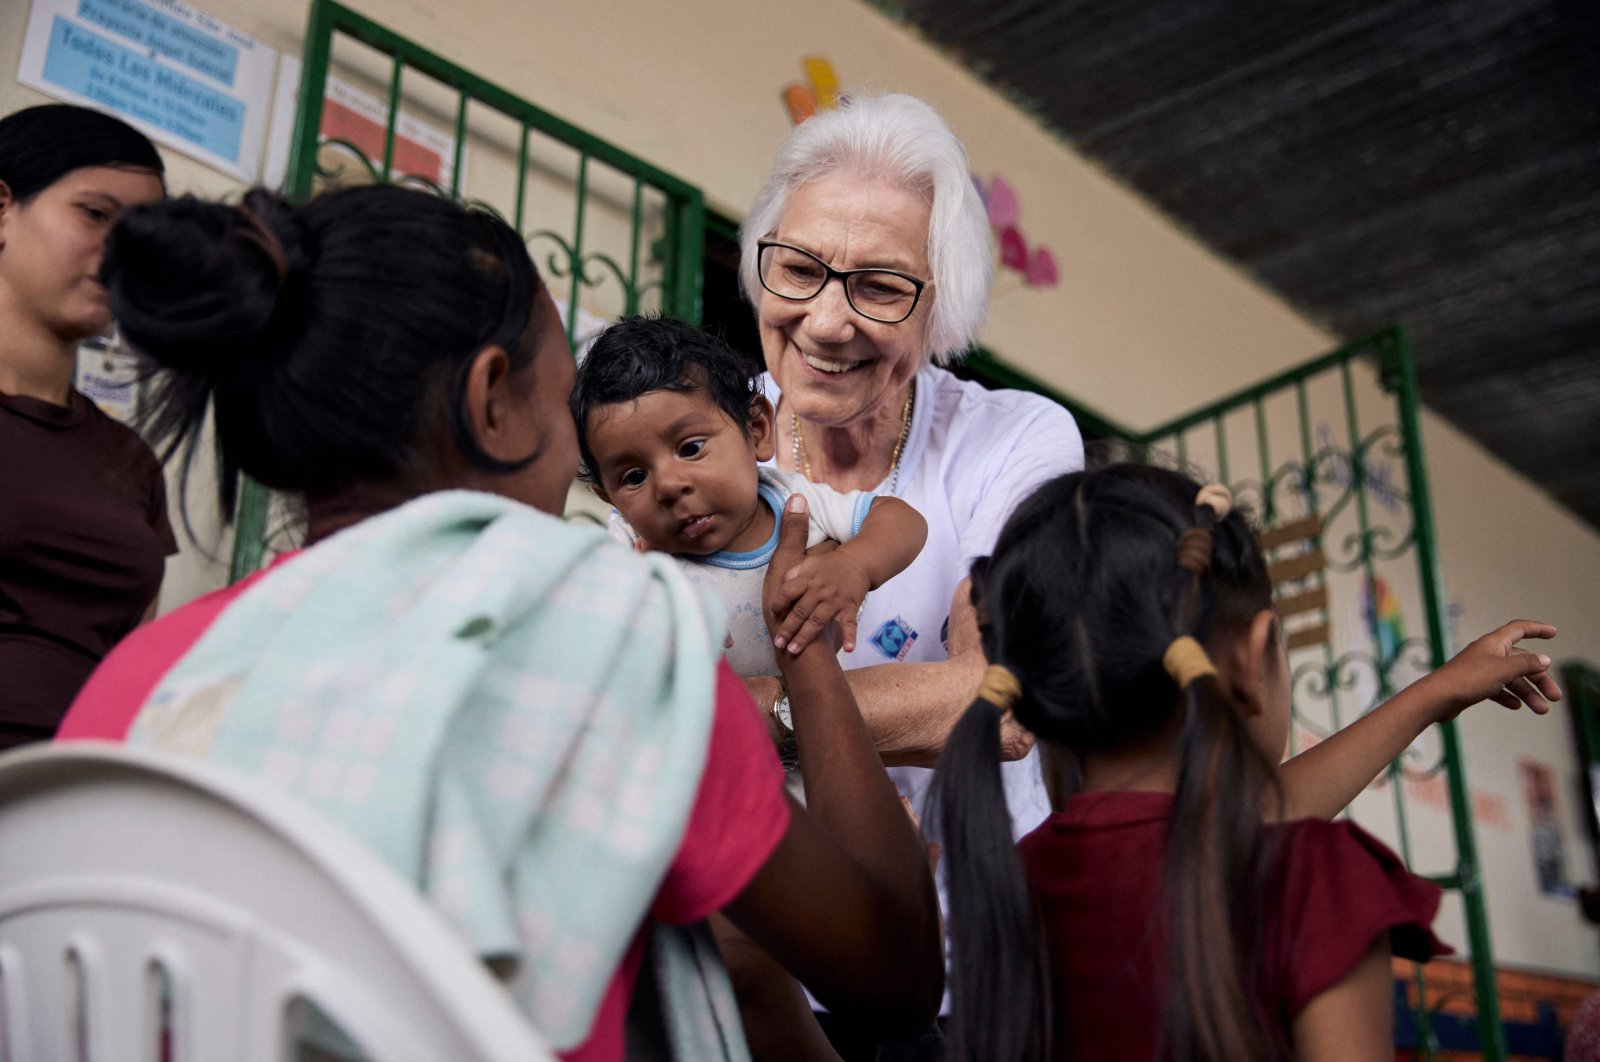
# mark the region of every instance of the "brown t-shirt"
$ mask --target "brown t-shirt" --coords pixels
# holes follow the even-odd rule
[[[0,722],[54,728],[90,672],[113,645],[137,625],[160,588],[165,557],[178,549],[167,515],[163,473],[151,449],[131,430],[107,416],[76,391],[66,407],[28,397],[0,394]]]

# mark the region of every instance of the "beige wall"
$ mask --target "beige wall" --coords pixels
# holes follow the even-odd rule
[[[1556,624],[1560,634],[1547,650],[1559,662],[1580,658],[1600,667],[1600,535],[1436,416],[1425,416],[1425,437],[1433,485],[1445,594],[1462,608],[1459,627],[1464,639],[1510,618],[1539,618]],[[1462,723],[1468,778],[1474,790],[1503,799],[1510,810],[1510,829],[1479,825],[1485,883],[1491,897],[1491,929],[1502,961],[1600,976],[1600,942],[1594,929],[1583,923],[1572,902],[1540,895],[1533,874],[1528,812],[1518,774],[1518,760],[1527,757],[1558,768],[1560,805],[1566,825],[1568,876],[1579,883],[1595,884],[1595,865],[1581,825],[1580,787],[1567,708],[1559,705],[1549,717],[1535,718],[1486,703],[1470,711]]]
[[[550,0],[531,8],[499,0],[362,0],[363,12],[575,123],[705,188],[711,204],[738,217],[754,196],[772,152],[789,128],[778,94],[808,53],[829,56],[847,89],[883,88],[913,92],[937,105],[969,146],[975,171],[986,177],[1002,172],[1019,192],[1024,232],[1052,248],[1061,267],[1060,287],[1036,292],[1003,280],[983,339],[1010,361],[1133,427],[1148,426],[1332,346],[1333,338],[1223,263],[940,54],[860,0],[820,0],[804,5],[616,0],[606,5]],[[1436,418],[1424,418],[1447,596],[1464,608],[1459,628],[1467,636],[1515,614],[1549,619],[1563,628],[1554,655],[1600,660],[1600,622],[1588,601],[1600,590],[1600,537]],[[1502,961],[1600,976],[1600,945],[1569,902],[1543,899],[1533,885],[1528,835],[1515,767],[1523,754],[1561,767],[1570,872],[1582,881],[1592,873],[1577,824],[1566,719],[1530,719],[1487,706],[1470,711],[1463,724],[1472,786],[1509,804],[1510,829],[1480,828],[1497,945]],[[284,0],[207,0],[203,9],[286,51],[297,52],[306,8]],[[163,604],[169,608],[218,580],[218,570],[193,549],[173,563]],[[218,194],[237,189],[235,182],[169,153],[173,190]],[[0,66],[15,71],[27,0],[7,0],[0,8]],[[0,78],[0,113],[43,99],[7,76]],[[1446,852],[1443,819],[1423,817],[1419,844]],[[198,493],[192,505],[203,516],[207,496]]]

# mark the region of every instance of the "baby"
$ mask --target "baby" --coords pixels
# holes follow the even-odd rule
[[[601,332],[580,368],[571,401],[586,478],[600,498],[616,507],[610,533],[638,548],[660,550],[678,557],[692,580],[720,596],[730,608],[729,664],[740,676],[777,674],[774,647],[797,653],[832,621],[840,622],[844,650],[854,649],[856,619],[866,594],[906,568],[917,557],[926,536],[926,521],[904,501],[859,491],[844,493],[762,464],[774,454],[773,411],[742,358],[723,341],[681,321],[632,316]],[[775,637],[767,631],[762,612],[762,584],[777,541],[778,517],[792,492],[806,497],[811,525],[808,547],[829,538],[841,544],[832,552],[810,555],[787,574],[778,608],[788,616]]]

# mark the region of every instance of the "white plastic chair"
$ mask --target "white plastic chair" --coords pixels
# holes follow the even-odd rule
[[[413,887],[326,820],[288,796],[206,765],[104,742],[74,742],[0,755],[0,1058],[7,1062],[279,1062],[296,1057],[348,1057],[338,1050],[294,1050],[294,1024],[309,1002],[375,1062],[540,1062],[554,1058],[512,999]]]

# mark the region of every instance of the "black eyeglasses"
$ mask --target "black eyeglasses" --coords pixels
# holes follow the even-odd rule
[[[929,282],[894,270],[875,268],[836,270],[808,251],[776,241],[758,241],[758,276],[763,287],[776,296],[793,301],[806,301],[816,297],[831,279],[840,279],[848,303],[855,312],[871,320],[888,324],[900,323],[912,314],[924,289]]]

